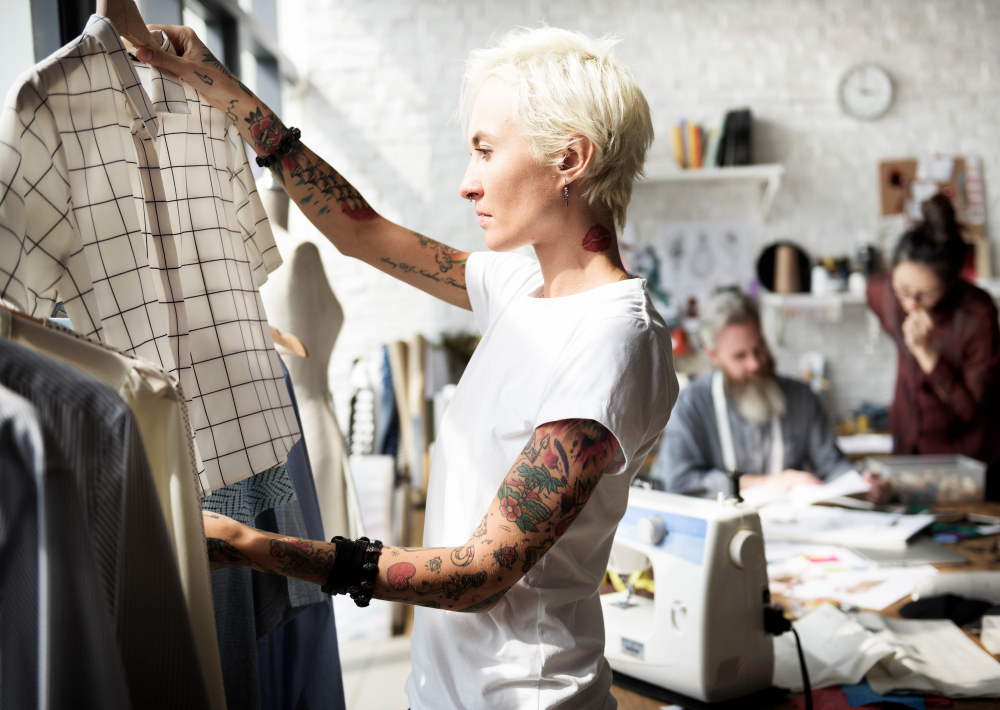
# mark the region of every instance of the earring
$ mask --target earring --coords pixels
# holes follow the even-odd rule
[[[567,207],[568,207],[569,201],[569,189],[568,184],[564,184],[564,200]]]

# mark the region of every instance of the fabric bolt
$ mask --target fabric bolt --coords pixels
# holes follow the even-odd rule
[[[485,513],[497,506],[496,492],[536,427],[565,419],[590,419],[607,428],[621,445],[577,519],[533,567],[488,612],[470,613],[416,608],[411,646],[412,672],[405,686],[413,710],[480,707],[515,708],[615,708],[610,689],[613,674],[605,659],[603,617],[597,590],[605,574],[616,528],[626,509],[631,481],[667,423],[678,389],[673,369],[670,333],[649,299],[643,279],[629,279],[565,297],[540,298],[543,280],[538,262],[521,254],[476,252],[467,261],[466,281],[474,316],[483,336],[444,414],[431,461],[423,543],[431,547],[459,545],[470,538]]]
[[[203,510],[215,512],[234,519],[246,525],[253,526],[256,517],[264,511],[287,504],[295,499],[295,492],[288,475],[286,464],[281,464],[253,476],[215,491],[209,496],[202,499],[201,506]]]
[[[0,384],[0,620],[0,707],[61,710],[86,706],[114,710],[132,708],[125,675],[115,638],[115,631],[90,541],[85,510],[69,462],[76,460],[78,453],[70,442],[58,442],[45,425],[35,405]],[[81,426],[98,428],[100,423],[85,421]]]
[[[145,361],[129,356],[56,325],[43,325],[0,308],[0,336],[54,358],[94,377],[113,388],[132,409],[148,456],[152,475],[186,599],[203,674],[215,709],[226,708],[221,673],[203,525],[198,502],[195,459],[184,397],[179,386],[165,373]]]
[[[138,708],[207,708],[211,705],[177,568],[162,561],[174,558],[140,432],[131,409],[112,388],[70,366],[12,342],[0,338],[0,384],[30,401],[62,450],[82,500],[86,532],[59,541],[62,545],[91,547],[107,611],[111,619],[132,705]],[[73,624],[61,615],[50,623],[59,629],[59,638],[73,635],[63,632],[62,624]],[[66,577],[61,585],[71,591],[74,581]],[[77,691],[58,679],[68,693]]]
[[[332,599],[323,594],[323,601],[308,608],[289,622],[258,640],[257,648],[262,706],[263,710],[345,710],[346,706]],[[307,433],[289,452],[287,463],[308,537],[312,539],[323,539],[322,519],[314,485]],[[294,410],[299,415],[296,395],[290,374],[286,368],[285,377]]]
[[[663,435],[657,459],[651,472],[652,477],[662,482],[667,492],[712,497],[730,490],[712,395],[712,374],[692,381],[679,396]],[[852,469],[854,464],[837,447],[833,429],[820,401],[807,385],[794,379],[777,376],[777,382],[786,399],[786,412],[781,418],[781,430],[784,443],[783,469],[812,470],[821,480],[830,481]],[[727,394],[728,415],[738,469],[747,473],[766,473],[768,458],[772,448],[770,422],[759,423],[749,422],[740,415]]]
[[[159,114],[161,127],[156,144],[166,206],[177,211],[169,215],[179,241],[179,252],[165,255],[170,284],[180,283],[190,338],[191,379],[181,381],[192,398],[192,413],[208,486],[212,491],[280,464],[299,435],[281,373],[259,288],[282,262],[253,179],[245,146],[239,133],[222,112],[206,103],[192,86],[182,86],[189,111]],[[161,73],[145,64],[135,67],[145,84]]]

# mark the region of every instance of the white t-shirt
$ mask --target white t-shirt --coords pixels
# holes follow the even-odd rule
[[[411,648],[412,672],[405,687],[413,710],[616,708],[610,689],[612,672],[604,658],[603,618],[597,590],[605,572],[616,527],[625,512],[631,480],[665,426],[678,392],[668,328],[654,309],[640,279],[621,281],[567,297],[539,298],[543,281],[538,262],[523,255],[482,252],[469,257],[466,275],[471,304],[483,337],[444,415],[431,461],[423,545],[457,546],[468,540],[496,500],[496,492],[537,425],[572,418],[593,419],[608,428],[622,445],[579,517],[537,564],[487,613],[468,613],[416,608]]]

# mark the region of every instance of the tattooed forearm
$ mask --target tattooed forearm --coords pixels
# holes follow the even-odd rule
[[[488,611],[501,602],[507,591],[538,564],[581,513],[619,447],[616,440],[606,428],[590,420],[567,420],[539,426],[501,485],[494,502],[466,543],[454,548],[417,548],[385,547],[382,551],[373,597],[443,610],[474,612]],[[230,541],[209,537],[209,554],[213,567],[241,565],[294,577],[322,585],[328,580],[336,554],[336,546],[328,543],[290,538],[238,526]]]
[[[235,112],[235,106],[238,102],[238,99],[231,99],[228,103],[228,107],[225,112],[225,114],[230,121],[235,124],[238,120],[238,116]]]
[[[485,516],[466,544],[449,550],[416,550],[409,554],[392,555],[375,595],[380,598],[426,606],[429,600],[444,610],[475,612],[486,611],[499,603],[510,587],[531,570],[568,530],[581,513],[618,449],[617,441],[606,428],[590,420],[566,420],[540,426],[525,445],[521,455],[499,488],[495,505]]]
[[[322,547],[311,541],[292,538],[276,539],[271,541],[270,555],[275,559],[278,572],[287,576],[293,576],[306,581],[321,585],[325,584],[329,576],[335,556],[334,550],[321,543]]]
[[[202,62],[207,63],[215,68],[228,78],[238,84],[241,89],[248,95],[253,96],[253,93],[221,62],[209,51],[204,51]],[[209,79],[200,74],[197,75],[210,86],[213,82]]]
[[[454,278],[448,277],[442,278],[438,273],[432,272],[426,269],[402,262],[398,262],[388,257],[383,257],[379,260],[387,266],[405,273],[413,273],[436,282],[448,285],[466,291],[468,287]]]
[[[416,232],[413,232],[422,247],[427,247],[432,248],[435,252],[435,260],[441,272],[444,273],[450,270],[454,265],[459,265],[464,273],[465,264],[471,254],[460,252]]]
[[[210,537],[206,539],[209,560],[211,569],[220,569],[233,566],[252,566],[251,560],[227,541],[222,539]]]
[[[330,211],[331,206],[338,206],[343,214],[355,221],[373,220],[378,215],[348,181],[299,142],[278,162],[270,167],[277,179],[288,188],[304,188],[295,192],[294,197],[301,206],[309,205],[317,210],[316,215],[322,215]],[[262,156],[272,155],[278,148],[282,140],[288,133],[287,127],[272,113],[266,113],[258,106],[243,121],[248,125],[255,151]]]

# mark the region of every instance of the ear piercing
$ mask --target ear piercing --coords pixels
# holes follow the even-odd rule
[[[565,203],[568,208],[569,202],[569,189],[568,184],[564,184],[564,189],[563,194]]]

